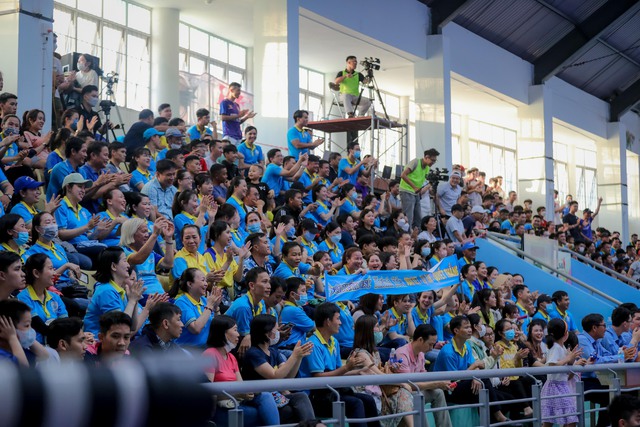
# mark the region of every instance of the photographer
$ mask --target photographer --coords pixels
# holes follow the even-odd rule
[[[427,192],[432,187],[428,184],[425,184],[426,176],[429,174],[430,168],[436,161],[440,153],[435,149],[432,148],[425,151],[423,158],[417,158],[410,161],[404,169],[401,175],[400,190],[400,196],[403,210],[407,218],[407,222],[414,227],[420,228],[420,221],[422,217],[420,201],[421,196]]]
[[[357,101],[360,94],[359,85],[361,82],[365,83],[365,77],[362,73],[354,71],[357,65],[357,58],[354,56],[348,56],[346,59],[346,68],[338,73],[334,81],[340,88],[341,99],[348,117],[354,117],[354,106]],[[357,107],[360,116],[365,116],[371,105],[371,99],[362,96]]]

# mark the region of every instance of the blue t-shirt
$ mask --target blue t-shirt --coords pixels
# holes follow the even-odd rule
[[[246,142],[242,142],[238,147],[238,152],[244,156],[244,163],[247,165],[259,164],[257,163],[264,161],[264,156],[262,150],[259,146],[254,144],[252,149],[247,146]]]
[[[64,161],[59,163],[54,166],[51,172],[49,181],[46,192],[46,200],[50,200],[54,197],[59,194],[62,188],[62,184],[65,177],[72,173],[78,172],[78,169],[74,169],[67,159]]]
[[[45,182],[49,182],[52,169],[59,163],[63,162],[66,159],[62,158],[62,157],[60,152],[56,149],[48,155],[45,166]]]
[[[214,315],[211,311],[209,319],[199,334],[193,334],[188,328],[189,325],[197,320],[205,312],[206,300],[204,296],[194,303],[194,300],[187,294],[182,294],[175,299],[175,305],[182,310],[181,319],[184,325],[180,337],[175,340],[177,344],[184,346],[204,348],[209,334],[210,325]]]
[[[463,348],[460,352],[455,349],[453,341],[444,345],[438,354],[434,367],[434,371],[460,371],[467,370],[471,364],[475,363],[475,359],[472,353],[471,347],[469,343],[466,341]]]
[[[293,323],[293,327],[291,331],[291,334],[287,340],[280,343],[278,347],[285,347],[290,345],[294,345],[299,341],[303,344],[306,340],[306,334],[315,327],[314,321],[308,317],[304,310],[300,307],[296,306],[290,302],[286,301],[280,315],[280,322],[283,324]]]
[[[100,317],[104,314],[115,310],[124,312],[128,302],[124,289],[117,289],[110,283],[95,283],[94,292],[84,318],[84,331],[93,333],[97,337],[100,329],[99,324]]]
[[[181,250],[183,246],[181,238],[180,238],[182,230],[186,225],[191,225],[195,224],[197,217],[190,215],[183,211],[174,217],[176,250]],[[200,244],[198,248],[198,252],[202,254],[206,251],[206,237],[208,229],[208,225],[203,225],[205,226],[200,227]]]
[[[32,255],[39,253],[44,253],[52,262],[53,268],[57,270],[67,263],[69,262],[66,252],[62,246],[51,241],[51,246],[47,247],[43,245],[39,240],[25,251],[24,259],[28,259]],[[70,270],[66,269],[62,275],[58,278],[58,284],[68,283],[70,280]]]
[[[346,214],[359,213],[360,211],[356,205],[354,201],[347,198],[340,208],[339,214],[340,212],[341,216],[342,214]]]
[[[96,182],[101,173],[105,173],[108,172],[105,168],[97,172],[91,168],[87,163],[79,168],[79,172],[84,178],[93,182]],[[93,214],[97,214],[101,209],[102,199],[90,199],[82,202],[85,207]]]
[[[34,208],[29,207],[25,202],[20,202],[12,207],[10,213],[19,215],[25,222],[27,224],[31,223],[32,220],[35,215],[41,211]]]
[[[235,300],[225,314],[231,317],[236,321],[239,333],[243,336],[248,335],[250,331],[250,324],[254,317],[259,314],[267,314],[265,305],[263,300],[256,304],[251,299],[251,295],[248,293]]]
[[[312,212],[310,211],[305,214],[305,217],[311,219],[319,224],[324,227],[329,223],[331,219],[327,220],[323,219],[320,214],[328,214],[330,211],[330,205],[324,203],[319,200],[316,200],[317,208],[316,210]]]
[[[312,138],[311,134],[294,126],[288,130],[287,135],[287,139],[288,145],[289,155],[293,156],[297,161],[301,155],[309,152],[309,148],[297,149],[292,143],[293,139],[298,139],[299,142],[307,144],[312,142]]]
[[[354,339],[354,323],[353,318],[348,308],[345,304],[339,302],[336,303],[340,310],[340,317],[341,324],[338,333],[335,337],[341,347],[348,348],[352,348]]]
[[[109,246],[119,246],[120,238],[120,224],[116,224],[107,236],[99,241]],[[98,213],[98,215],[101,219],[108,220],[113,220],[116,218],[108,211],[103,211]],[[130,218],[126,214],[122,213],[119,217]]]
[[[422,324],[430,324],[434,314],[433,306],[429,307],[425,316],[422,315],[419,310],[417,305],[411,309],[411,315],[415,326],[417,327]]]
[[[330,249],[326,239],[318,245],[318,250],[328,252],[334,264],[340,263],[342,261],[342,257],[344,253],[344,249],[342,244],[338,243],[331,248]]]
[[[313,202],[312,197],[312,193],[311,188],[310,188],[315,177],[311,175],[307,168],[305,169],[302,174],[298,180],[301,184],[303,184],[305,188],[309,188],[307,194],[303,199],[304,204],[309,204]]]
[[[194,125],[188,129],[187,133],[191,141],[198,139],[199,140],[206,135],[213,135],[212,131],[209,127],[205,127],[204,130],[200,130],[197,125]]]
[[[340,345],[334,336],[326,343],[317,330],[308,340],[314,344],[313,349],[310,355],[304,358],[300,366],[299,373],[301,378],[311,377],[315,374],[335,370],[342,366],[340,354]]]
[[[65,229],[70,230],[82,227],[89,223],[92,215],[86,208],[79,205],[79,209],[75,210],[65,196],[60,205],[56,210],[54,215],[56,219],[59,229]],[[68,241],[73,245],[89,240],[87,234],[92,232],[90,230],[86,233],[81,234]]]
[[[359,171],[363,171],[366,169],[362,166],[352,174],[348,174],[345,170],[345,168],[350,168],[356,165],[360,161],[356,159],[354,163],[351,163],[349,159],[346,157],[341,159],[338,166],[338,176],[343,179],[347,179],[350,183],[354,185],[357,183],[357,179]]]
[[[164,289],[161,284],[156,273],[156,267],[158,263],[163,257],[152,251],[144,262],[133,267],[136,272],[137,278],[143,281],[145,289],[144,291],[144,295],[152,295],[156,293],[161,294],[165,293]],[[135,252],[128,247],[123,247],[123,249],[127,258]]]
[[[309,264],[303,263],[301,262],[298,267],[294,268],[290,266],[283,260],[278,266],[274,272],[272,277],[279,277],[285,279],[285,280],[290,277],[297,277],[302,278],[302,275],[307,273],[311,267]]]
[[[47,323],[55,319],[60,318],[68,317],[68,313],[65,306],[60,297],[56,294],[45,290],[45,301],[44,303],[40,300],[31,286],[29,286],[18,294],[17,299],[23,302],[29,306],[31,310],[32,317],[39,317],[43,322]],[[44,344],[45,342],[44,336],[38,332],[35,337],[39,343]]]
[[[575,323],[573,315],[567,310],[564,314],[560,314],[554,303],[553,305],[549,305],[547,309],[549,317],[552,319],[557,318],[563,319],[567,324],[569,331],[574,331],[574,332],[579,330],[576,323]]]
[[[277,165],[273,163],[269,163],[266,167],[264,174],[260,182],[266,183],[274,192],[274,196],[277,197],[284,188],[284,178],[280,175],[282,171],[282,167]]]
[[[242,139],[241,123],[240,118],[237,118],[232,120],[223,120],[222,123],[223,135],[231,137],[235,139]],[[225,99],[220,102],[220,115],[239,115],[240,109],[237,103],[229,99]]]
[[[141,189],[137,187],[140,182],[143,186],[149,182],[153,179],[153,174],[149,171],[145,172],[137,168],[130,174],[132,175],[129,186],[136,191],[140,191]]]

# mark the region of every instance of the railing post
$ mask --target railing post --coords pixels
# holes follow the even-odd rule
[[[614,397],[620,395],[621,393],[621,382],[620,377],[616,376],[612,379],[611,383],[611,387],[613,394]],[[610,398],[611,401],[611,395],[609,398]]]
[[[336,398],[336,399],[332,404],[332,414],[333,418],[337,420],[337,424],[334,424],[340,427],[346,427],[346,413],[345,402],[341,401],[339,392],[334,388],[327,385],[327,388],[330,389]]]
[[[489,390],[483,387],[479,392],[479,402],[482,406],[479,409],[479,424],[482,426],[489,426],[491,418],[491,412],[489,404],[490,400],[489,399]]]
[[[541,402],[540,398],[541,394],[541,386],[537,381],[531,386],[532,392],[532,396],[533,400],[532,402],[533,418],[535,418],[535,421],[533,421],[533,427],[540,427],[542,424],[542,419]]]
[[[577,396],[576,399],[576,406],[579,413],[578,418],[578,422],[576,427],[585,427],[586,423],[585,410],[584,385],[584,383],[580,380],[575,383]],[[596,413],[590,413],[590,417],[596,416]]]
[[[426,415],[425,410],[425,397],[421,391],[416,391],[418,392],[413,393],[413,408],[418,413],[413,415],[413,423],[414,427],[427,427]]]
[[[243,416],[243,411],[237,407],[233,409],[230,409],[228,415],[229,427],[244,427]]]

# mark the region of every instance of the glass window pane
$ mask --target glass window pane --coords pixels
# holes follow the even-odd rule
[[[187,71],[188,73],[188,65],[186,57],[187,57],[186,53],[182,52],[180,52],[179,55],[179,70],[182,71]]]
[[[126,25],[126,3],[122,0],[104,0],[104,19],[123,25]]]
[[[189,27],[186,25],[180,22],[179,27],[179,46],[182,48],[189,49]]]
[[[308,81],[308,73],[306,69],[300,67],[299,72],[299,81],[300,81],[299,85],[300,89],[306,90],[307,89]]]
[[[150,33],[151,21],[151,15],[150,10],[138,6],[133,4],[128,4],[128,26],[136,30],[146,33]]]
[[[66,5],[71,7],[76,8],[76,0],[56,0],[56,3],[58,3]]]
[[[479,122],[479,135],[478,139],[482,141],[490,142],[491,140],[491,130],[492,126],[486,123]]]
[[[207,34],[195,28],[191,27],[190,30],[190,35],[189,46],[190,50],[200,53],[204,55],[208,55],[209,51],[208,41],[209,38]]]
[[[215,64],[210,64],[209,67],[209,73],[214,77],[223,81],[225,80],[225,68]]]
[[[395,118],[399,118],[400,114],[400,101],[399,97],[387,94],[386,96],[385,103],[386,110],[388,115]],[[379,113],[382,110],[378,110]]]
[[[233,44],[229,44],[229,64],[239,68],[246,69],[246,49],[240,46]]]
[[[596,168],[597,166],[596,152],[592,151],[586,151],[585,149],[585,159],[584,157],[585,162],[585,166],[593,168]]]
[[[75,26],[73,22],[71,13],[55,8],[53,17],[54,19],[54,30],[58,36],[57,45],[58,45],[57,52],[62,55],[76,51],[75,44]]]
[[[309,71],[309,77],[308,86],[308,90],[318,94],[324,94],[324,75],[320,73]]]
[[[452,163],[455,164],[460,164],[462,163],[461,156],[461,150],[459,137],[455,135],[452,135]]]
[[[505,129],[505,147],[511,149],[515,150],[516,149],[516,145],[517,137],[516,132],[507,129],[506,131]]]
[[[505,166],[504,168],[505,186],[504,190],[507,191],[517,190],[517,164],[516,159],[515,152],[511,151],[504,151],[504,162]]]
[[[409,104],[409,119],[410,123],[415,123],[416,119],[416,105],[414,101],[410,101]]]
[[[460,116],[456,114],[452,114],[451,117],[451,131],[453,135],[460,135],[461,131],[461,125],[460,120],[461,122],[461,118]],[[414,114],[415,116],[415,111]]]
[[[305,94],[301,93],[299,95],[299,109],[303,109],[303,110],[307,108],[306,102],[306,98]]]
[[[226,63],[228,58],[227,47],[227,42],[221,39],[212,36],[210,39],[210,56],[222,62]]]
[[[141,110],[148,107],[149,103],[149,87],[145,87],[132,83],[127,82],[127,108],[129,108],[137,110]]]
[[[228,83],[235,82],[239,83],[240,85],[244,86],[244,79],[243,74],[230,70],[229,69],[228,79]]]
[[[98,56],[98,40],[99,42],[98,26],[98,22],[79,17],[77,19],[77,48],[79,53],[88,53],[95,56]]]
[[[189,60],[189,72],[193,74],[201,74],[205,73],[206,68],[206,64],[204,60],[199,58],[192,55]]]
[[[323,111],[323,104],[321,99],[317,97],[313,96],[309,96],[307,103],[307,108],[310,114],[309,120],[319,120],[324,116]]]
[[[77,8],[81,11],[86,13],[100,17],[102,16],[102,0],[78,0]]]
[[[108,26],[103,26],[103,45],[101,63],[102,70],[106,73],[115,72],[120,74],[124,71],[124,47],[123,32],[118,29],[112,28]],[[122,74],[120,78],[124,78]]]

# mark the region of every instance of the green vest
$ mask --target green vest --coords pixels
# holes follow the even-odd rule
[[[354,70],[353,74],[351,78],[347,77],[340,83],[340,93],[344,93],[354,95],[356,96],[359,95],[359,73]],[[342,71],[344,77],[348,74],[346,70]]]
[[[421,188],[424,184],[425,178],[428,173],[430,169],[428,165],[423,167],[421,158],[418,158],[416,164],[416,168],[406,176],[416,187]],[[401,179],[400,185],[400,189],[413,193],[415,193],[412,187],[403,180],[405,179]]]

